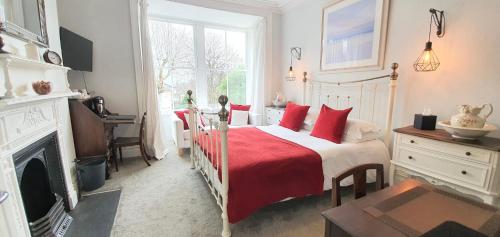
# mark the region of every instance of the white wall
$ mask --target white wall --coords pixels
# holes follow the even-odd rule
[[[500,45],[497,41],[500,37],[500,27],[498,27],[498,13],[500,9],[500,1],[494,0],[471,1],[465,0],[392,0],[390,6],[386,56],[385,61],[386,70],[382,71],[336,74],[318,74],[320,62],[322,8],[331,4],[331,0],[317,0],[313,1],[305,1],[282,15],[282,66],[281,87],[288,99],[301,101],[301,81],[285,82],[284,78],[289,61],[289,48],[293,46],[302,47],[303,60],[296,64],[296,75],[301,75],[304,70],[312,73],[312,79],[331,80],[346,80],[386,74],[392,61],[400,64],[395,126],[407,125],[413,123],[413,115],[420,112],[425,108],[431,108],[433,112],[438,115],[438,120],[445,120],[456,113],[456,106],[460,104],[475,104],[492,103],[495,108],[500,109],[500,77]],[[442,64],[436,72],[416,73],[411,66],[423,49],[426,42],[430,16],[429,7],[445,11],[446,19],[446,35],[440,39],[432,36],[433,47]],[[500,112],[494,112],[489,121],[500,126]],[[500,132],[496,132],[492,135],[500,138]]]
[[[63,1],[57,1],[59,12],[59,19],[60,25],[93,41],[93,72],[85,72],[85,76],[89,91],[101,96],[105,98],[106,106],[110,111],[122,114],[131,114],[138,115],[138,107],[134,65],[131,32],[129,1],[123,0],[88,0],[84,1],[78,0],[65,0]],[[81,72],[73,71],[68,75],[72,89],[80,89],[84,88]],[[130,135],[136,134],[136,129],[132,126],[120,126],[116,134],[120,136],[125,134]]]

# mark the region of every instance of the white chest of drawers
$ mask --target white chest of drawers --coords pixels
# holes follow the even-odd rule
[[[422,178],[435,185],[443,185],[453,189],[461,193],[479,198],[485,203],[500,206],[500,166],[499,157],[500,139],[490,138],[483,138],[477,141],[470,141],[458,140],[451,138],[444,130],[426,131],[417,130],[411,127],[406,127],[395,130],[395,138],[391,168],[390,181],[391,185],[400,182],[405,179],[417,177]]]
[[[279,124],[283,116],[285,110],[284,108],[272,107],[266,107],[265,110],[265,121],[266,125],[277,124]]]

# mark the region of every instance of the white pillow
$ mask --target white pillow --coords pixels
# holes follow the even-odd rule
[[[249,113],[249,111],[232,110],[231,120],[231,124],[229,125],[237,126],[241,126],[248,125]]]
[[[347,142],[356,143],[377,139],[381,137],[381,129],[375,124],[371,123],[367,121],[356,119],[348,119],[344,133],[343,140]]]
[[[316,122],[317,118],[319,114],[319,110],[312,110],[310,109],[307,114],[306,119],[305,117],[303,128],[307,130],[311,130],[313,129]]]

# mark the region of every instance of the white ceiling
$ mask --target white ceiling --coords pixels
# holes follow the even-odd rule
[[[263,7],[274,8],[282,10],[282,11],[288,8],[292,5],[296,5],[299,1],[300,2],[304,0],[218,0],[221,1],[230,2],[243,5],[246,5],[258,7]]]
[[[210,23],[218,25],[227,25],[235,27],[246,28],[252,27],[262,17],[236,13],[190,5],[164,0],[150,0],[149,15],[153,17],[163,17]]]

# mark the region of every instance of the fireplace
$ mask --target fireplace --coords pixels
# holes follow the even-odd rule
[[[68,192],[64,178],[61,157],[59,152],[57,132],[54,132],[28,146],[13,155],[17,178],[31,234],[33,237],[40,236],[63,236],[73,219],[66,212],[69,208]]]

